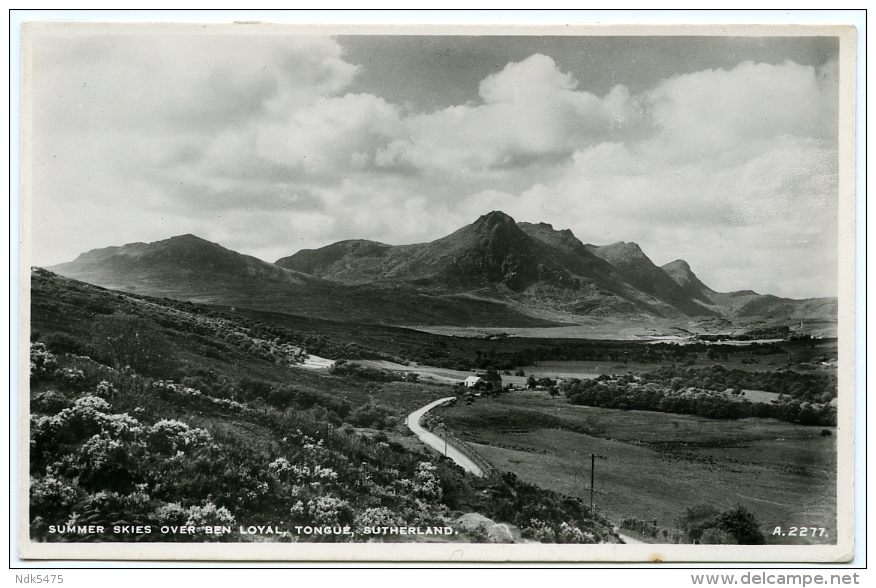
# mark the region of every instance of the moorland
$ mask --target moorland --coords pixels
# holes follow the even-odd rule
[[[353,529],[398,525],[456,529],[453,536],[373,537],[366,540],[618,542],[619,532],[647,541],[730,543],[831,542],[835,533],[837,384],[836,298],[794,300],[743,290],[722,294],[703,284],[683,259],[657,267],[634,242],[594,246],[545,224],[519,223],[497,211],[432,243],[396,246],[357,239],[295,253],[272,264],[189,235],[86,252],[71,262],[31,273],[30,467],[32,536],[38,540],[360,541],[362,534],[256,536],[228,531],[219,535],[88,537],[51,533],[52,525],[86,523],[208,527],[317,525]],[[489,464],[487,476],[474,476],[421,443],[404,424],[408,413],[448,395],[457,399],[430,412],[423,422]],[[814,539],[770,535],[771,526],[816,524],[827,531]],[[492,376],[470,389],[460,383],[476,374]],[[597,455],[595,483],[590,486],[589,457]]]

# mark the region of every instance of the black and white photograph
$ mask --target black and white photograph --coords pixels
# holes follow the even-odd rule
[[[22,558],[90,559],[342,561],[847,561],[853,557],[854,307],[854,27],[383,27],[42,21],[24,23],[22,47],[22,318],[18,513]]]

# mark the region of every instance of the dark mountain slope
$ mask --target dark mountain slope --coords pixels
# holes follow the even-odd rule
[[[396,291],[368,286],[348,286],[280,267],[228,249],[190,234],[152,243],[138,243],[95,250],[82,254],[74,261],[48,268],[61,275],[111,289],[196,302],[217,303],[353,322],[405,325],[548,326],[559,324],[553,321],[528,316],[500,302],[460,296],[430,294],[412,289]]]
[[[588,252],[570,233],[568,243],[551,238],[549,225],[518,225],[509,215],[495,211],[445,237],[429,243],[403,246],[390,246],[367,241],[344,241],[316,250],[305,250],[277,261],[278,265],[342,283],[397,288],[402,286],[440,293],[470,293],[500,299],[542,311],[605,315],[610,314],[630,315],[644,313],[663,316],[679,314],[677,310],[629,286],[611,265]]]
[[[636,288],[678,309],[689,316],[714,315],[715,311],[696,303],[690,293],[684,289],[663,270],[650,260],[636,243],[619,242],[601,247],[589,244],[585,246],[590,252],[611,264],[623,277],[626,281]]]
[[[431,280],[442,278],[457,286],[474,284],[480,286],[501,284],[516,292],[521,292],[537,282],[546,282],[566,286],[572,284],[572,275],[534,240],[519,229],[511,217],[501,212],[493,212],[481,217],[472,224],[458,230],[450,235],[427,244],[411,252],[404,261],[388,272],[387,276],[398,279]]]
[[[193,235],[183,235],[151,243],[134,243],[121,246],[93,250],[82,254],[72,262],[51,266],[50,270],[69,277],[110,288],[135,285],[144,291],[168,287],[174,289],[207,290],[226,289],[229,283],[242,283],[299,284],[312,279],[299,273],[284,269],[250,256],[238,253]]]
[[[836,298],[818,298],[799,300],[778,297],[770,295],[763,295],[746,303],[738,310],[737,315],[744,317],[771,317],[775,319],[801,319],[836,320],[838,313],[838,302]]]
[[[492,212],[447,236],[426,244],[394,246],[368,241],[343,241],[315,250],[304,250],[276,261],[278,266],[349,284],[376,283],[406,283],[457,290],[500,285],[519,293],[539,282],[566,287],[579,285],[575,278],[585,276],[598,280],[607,278],[613,273],[611,267],[584,251],[585,260],[570,257],[569,253],[551,244],[535,239],[520,228],[511,217],[501,212]]]
[[[694,273],[686,261],[679,259],[665,265],[660,268],[690,296],[694,299],[700,301],[705,304],[715,304],[714,296],[716,292],[704,284]]]
[[[535,223],[519,222],[517,224],[519,228],[531,236],[539,240],[552,246],[570,253],[578,255],[585,259],[599,259],[578,239],[574,235],[571,230],[567,229],[561,230],[555,230],[551,224],[545,223]],[[602,261],[594,263],[604,263]]]
[[[308,249],[302,250],[290,256],[279,259],[275,264],[281,267],[348,284],[366,283],[373,280],[374,276],[380,274],[394,247],[383,243],[365,240],[346,240],[315,250]]]
[[[137,243],[85,252],[74,261],[49,268],[60,274],[113,289],[199,302],[217,303],[357,323],[499,327],[545,326],[601,318],[650,319],[654,318],[723,317],[770,315],[835,320],[835,301],[796,301],[763,297],[751,291],[717,293],[703,284],[682,259],[658,268],[635,243],[618,243],[601,247],[583,244],[569,230],[557,231],[547,224],[516,223],[510,216],[496,210],[445,237],[426,243],[395,246],[367,240],[342,241],[319,249],[300,251],[273,264],[232,251],[189,234],[148,244]]]

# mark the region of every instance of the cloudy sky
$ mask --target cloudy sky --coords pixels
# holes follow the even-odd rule
[[[503,210],[519,221],[546,222],[595,244],[635,240],[657,265],[683,257],[706,284],[718,290],[749,289],[791,297],[836,295],[838,42],[832,38],[310,36],[248,33],[260,27],[236,26],[234,35],[217,28],[119,34],[50,29],[32,37],[33,144],[32,159],[34,266],[69,261],[85,250],[190,233],[268,261],[344,239],[361,238],[397,244],[431,241],[493,210]]]

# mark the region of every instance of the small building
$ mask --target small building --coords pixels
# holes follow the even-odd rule
[[[478,376],[468,376],[464,381],[464,385],[467,387],[473,387],[478,383],[482,381],[482,379]]]

